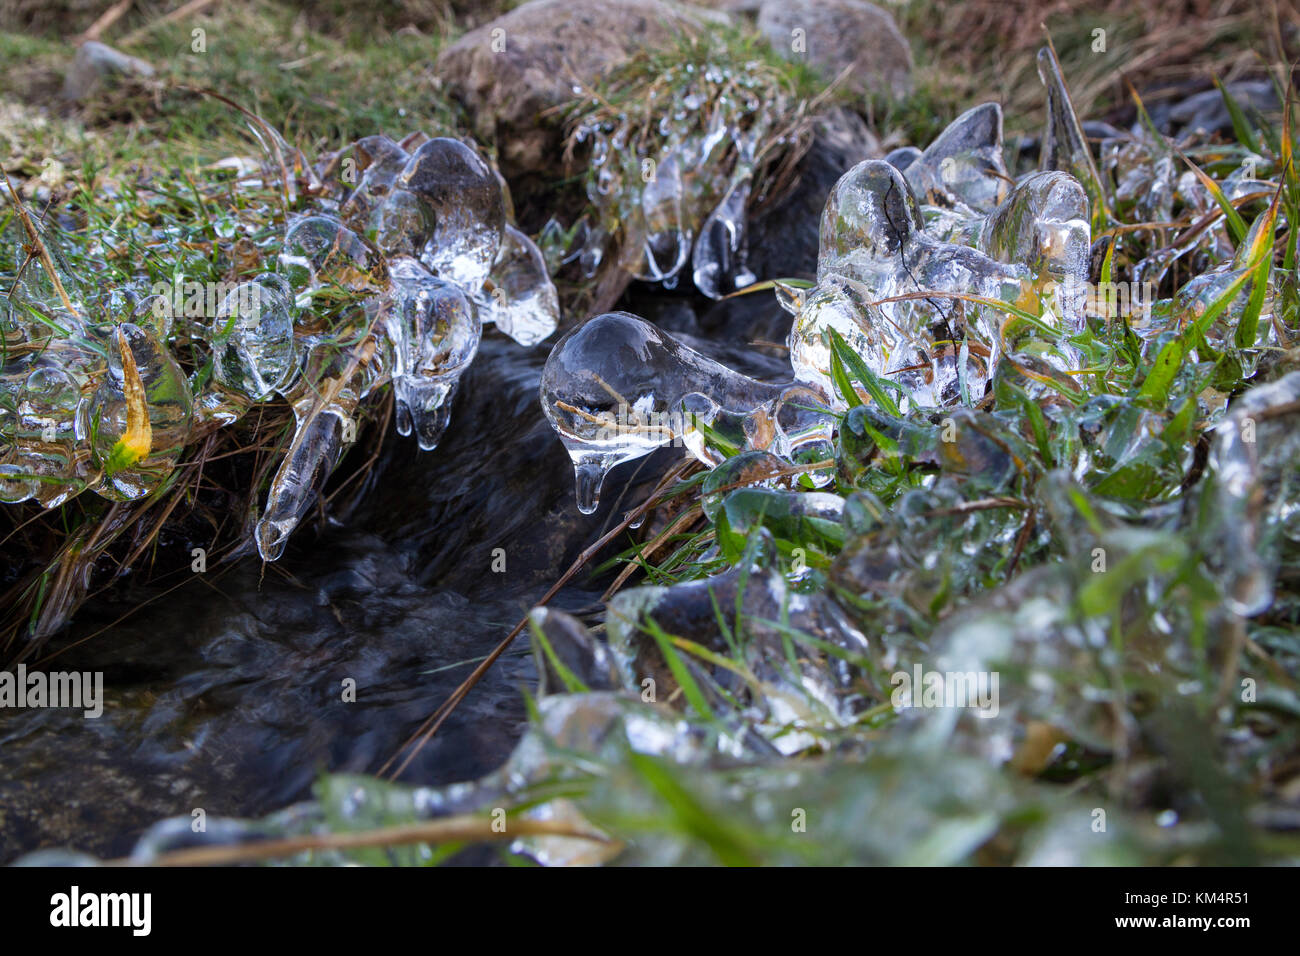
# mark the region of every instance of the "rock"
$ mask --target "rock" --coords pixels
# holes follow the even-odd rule
[[[691,0],[692,4],[696,6],[732,14],[749,14],[756,15],[762,6],[763,0]]]
[[[65,78],[64,97],[73,100],[83,100],[95,90],[103,79],[112,76],[152,77],[155,71],[151,64],[143,60],[126,54],[99,42],[89,41],[82,44],[78,49],[72,65]]]
[[[574,85],[587,86],[643,50],[672,44],[677,33],[716,15],[701,11],[698,15],[660,0],[532,0],[467,34],[440,54],[436,67],[445,84],[468,108],[478,140],[497,143],[500,163],[507,177],[554,167],[560,158],[563,117],[545,112],[574,98]]]
[[[863,92],[886,91],[898,96],[908,91],[913,62],[909,46],[889,12],[863,0],[764,0],[758,15],[758,27],[777,52],[790,59],[806,61],[831,81],[848,67],[852,67],[844,82]]]
[[[1218,89],[1210,89],[1170,104],[1164,103],[1153,106],[1150,111],[1153,123],[1165,134],[1197,132],[1204,136],[1232,131],[1232,120],[1223,96]],[[1251,111],[1266,113],[1279,110],[1280,106],[1274,86],[1270,81],[1234,82],[1227,85],[1228,93],[1240,108],[1249,115]]]

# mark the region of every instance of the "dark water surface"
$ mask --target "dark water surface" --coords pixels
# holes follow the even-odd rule
[[[609,523],[624,481],[637,472],[617,511],[635,506],[681,450],[659,452],[648,467],[625,466],[607,483],[606,500],[591,518],[576,512],[570,461],[539,410],[537,379],[554,340],[527,351],[491,332],[458,389],[450,430],[436,451],[420,453],[413,439],[389,438],[363,503],[338,527],[304,523],[275,567],[250,559],[194,577],[179,589],[133,587],[85,606],[66,633],[49,645],[43,670],[104,671],[105,710],[92,721],[71,710],[0,710],[0,863],[44,847],[67,847],[105,857],[126,854],[146,826],[201,807],[209,816],[256,817],[307,797],[322,771],[375,773]],[[507,757],[525,722],[522,691],[536,680],[525,636],[499,660],[403,774],[405,782],[439,784],[474,778],[495,769]],[[725,305],[700,325],[689,307],[679,308],[684,331],[714,339],[709,352],[745,371],[778,376],[782,366],[747,347],[753,324]],[[572,612],[597,608],[601,588],[582,576],[551,603]],[[342,701],[344,678],[356,680],[356,703]],[[491,571],[497,547],[505,550],[505,573]]]
[[[255,558],[199,576],[177,590],[133,588],[128,596],[88,604],[47,653],[67,647],[41,669],[104,672],[106,707],[100,719],[88,720],[72,710],[0,711],[0,861],[46,846],[66,846],[101,855],[123,854],[151,822],[202,807],[210,816],[254,816],[306,797],[321,771],[375,772],[521,617],[598,533],[608,514],[584,518],[574,508],[569,460],[540,413],[536,385],[549,346],[526,351],[493,334],[462,381],[449,432],[439,449],[421,454],[412,439],[389,438],[369,493],[344,526],[320,529],[305,521],[280,563],[265,570]],[[506,758],[525,721],[521,688],[535,679],[525,637],[500,660],[405,772],[403,780],[436,783],[478,777]],[[574,610],[594,605],[599,594],[574,587],[555,603]],[[342,702],[344,678],[356,680],[356,703]],[[491,572],[495,548],[505,550],[505,573]],[[132,606],[152,597],[157,600],[113,626]]]

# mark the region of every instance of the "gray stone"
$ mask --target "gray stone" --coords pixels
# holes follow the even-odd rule
[[[437,71],[451,92],[468,108],[478,140],[498,143],[500,165],[507,177],[559,166],[563,118],[553,110],[574,97],[574,85],[589,86],[642,50],[670,46],[680,31],[696,27],[718,14],[655,0],[533,0],[467,34],[439,55]]]
[[[79,47],[73,62],[65,78],[64,95],[68,99],[80,101],[90,96],[104,79],[113,76],[152,77],[155,69],[146,61],[126,54],[111,47],[95,41],[87,41]]]
[[[850,68],[845,80],[852,88],[865,92],[886,92],[900,96],[909,89],[912,60],[910,48],[889,12],[863,0],[764,0],[758,15],[758,26],[776,51],[791,60],[804,60],[831,81]]]

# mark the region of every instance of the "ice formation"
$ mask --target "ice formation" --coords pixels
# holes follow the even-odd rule
[[[53,508],[86,488],[118,501],[142,498],[163,486],[195,429],[229,426],[254,404],[284,399],[294,410],[295,431],[269,491],[254,537],[264,560],[275,560],[355,433],[359,403],[374,389],[391,381],[396,397],[398,431],[432,450],[447,427],[457,382],[477,352],[484,323],[493,323],[520,344],[532,346],[553,334],[559,319],[558,297],[538,247],[512,223],[500,176],[471,146],[454,139],[412,136],[400,143],[379,135],[361,139],[339,165],[337,182],[319,176],[272,129],[257,131],[279,167],[305,177],[310,198],[301,202],[292,176],[285,176],[289,213],[273,270],[224,286],[220,299],[194,315],[174,307],[168,297],[125,288],[87,297],[49,230],[20,234],[19,262],[27,261],[2,315],[6,347],[0,378],[0,501],[34,500]],[[170,337],[182,332],[208,346],[212,375],[190,381],[170,351]],[[321,318],[341,296],[349,302],[330,322]],[[41,240],[46,255],[22,255]]]

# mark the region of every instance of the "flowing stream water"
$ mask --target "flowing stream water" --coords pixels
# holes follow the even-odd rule
[[[44,847],[66,847],[104,857],[125,855],[146,826],[171,815],[257,817],[307,797],[322,772],[375,773],[617,515],[638,503],[681,448],[618,470],[598,512],[581,516],[574,503],[572,464],[540,410],[539,376],[553,339],[526,350],[493,333],[462,381],[448,431],[436,450],[421,453],[413,441],[387,440],[362,503],[342,523],[295,535],[281,561],[264,567],[254,556],[181,585],[127,586],[86,604],[69,629],[45,649],[47,671],[103,671],[105,707],[97,720],[70,709],[0,709],[0,863]],[[526,634],[499,660],[402,774],[403,781],[437,784],[481,777],[504,761],[526,722],[523,692],[536,678]],[[776,376],[781,365],[744,346],[750,337],[784,336],[760,326],[787,321],[768,296],[743,308],[724,302],[696,322],[688,300],[678,295],[657,303],[686,332],[713,334],[690,341],[751,374]],[[550,603],[568,611],[596,614],[604,584],[581,574]],[[356,680],[356,702],[343,702],[344,679]],[[505,571],[492,572],[497,548],[504,549]],[[653,315],[656,303],[642,300],[635,307]]]

